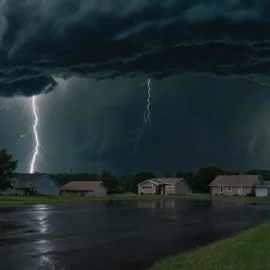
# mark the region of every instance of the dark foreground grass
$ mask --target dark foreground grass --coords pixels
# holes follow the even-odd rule
[[[270,197],[255,198],[251,197],[228,197],[212,196],[208,194],[196,194],[184,196],[175,196],[153,195],[144,195],[122,194],[118,194],[114,195],[110,195],[102,197],[68,197],[64,196],[58,197],[34,196],[0,196],[0,206],[8,206],[29,205],[46,204],[69,203],[84,203],[104,201],[121,201],[144,200],[165,200],[169,199],[192,200],[207,200],[216,199],[221,201],[224,200],[235,200],[258,201],[258,200],[262,201],[268,200],[270,203]]]
[[[90,203],[88,202],[109,201],[119,201],[142,200],[153,200],[176,199],[183,199],[198,200],[211,199],[211,196],[207,194],[192,195],[186,196],[174,196],[152,195],[134,195],[118,194],[116,195],[110,195],[102,197],[77,197],[69,196],[71,197],[63,196],[57,197],[35,196],[0,196],[0,206],[8,206],[27,205],[46,204],[69,203],[83,202]]]
[[[261,270],[270,269],[270,222],[253,229],[244,232],[234,237],[216,242],[206,247],[192,251],[188,253],[176,256],[169,257],[154,264],[151,270],[227,270]]]

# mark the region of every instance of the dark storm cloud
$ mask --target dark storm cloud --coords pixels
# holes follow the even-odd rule
[[[69,77],[73,75],[90,77],[99,80],[124,76],[132,77],[140,72],[157,79],[162,78],[174,73],[193,72],[206,72],[218,75],[236,74],[241,76],[253,73],[267,74],[269,69],[270,35],[270,19],[269,14],[270,2],[259,0],[243,0],[209,1],[189,0],[184,1],[172,0],[168,1],[136,0],[129,1],[117,0],[91,0],[64,1],[56,0],[0,0],[0,95],[9,96],[17,94],[28,95],[39,93],[46,87],[46,92],[54,89],[56,83],[53,76]]]

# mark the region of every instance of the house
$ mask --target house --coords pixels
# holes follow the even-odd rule
[[[259,185],[255,186],[254,191],[255,189],[255,196],[258,197],[263,197],[270,196],[270,181],[264,181],[264,184],[263,185]]]
[[[11,187],[6,190],[7,191],[2,192],[3,195],[19,195],[23,196],[34,195],[59,196],[60,194],[60,187],[49,175],[45,174],[40,174],[20,173],[16,173],[15,176],[10,179]]]
[[[138,184],[138,194],[146,194],[157,195],[155,194],[164,195],[186,195],[188,194],[190,189],[186,181],[182,178],[156,178],[154,179],[150,179]]]
[[[245,196],[250,193],[251,193],[254,187],[258,185],[263,185],[264,182],[262,176],[258,175],[219,175],[209,184],[210,190],[210,194],[213,195],[228,195],[226,196],[241,195]]]
[[[72,181],[60,187],[61,195],[62,196],[105,196],[107,195],[107,191],[102,181]]]

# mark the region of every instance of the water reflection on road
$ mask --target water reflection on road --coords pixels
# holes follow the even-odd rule
[[[240,200],[228,201],[220,201],[216,200],[196,201],[179,200],[118,202],[114,201],[85,204],[61,205],[52,206],[45,205],[11,208],[0,208],[0,258],[2,262],[1,269],[17,269],[21,270],[44,269],[81,269],[101,269],[136,269],[147,268],[155,261],[165,256],[180,253],[236,233],[242,230],[252,227],[270,219],[269,211],[270,205],[253,205]]]

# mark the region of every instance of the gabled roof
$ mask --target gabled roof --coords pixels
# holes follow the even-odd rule
[[[257,181],[262,182],[259,180],[263,178],[259,175],[218,175],[210,184],[209,186],[252,186],[258,183],[259,182]]]
[[[138,186],[149,181],[155,184],[160,185],[174,185],[180,181],[186,181],[182,178],[155,178],[153,179],[149,179],[138,184]]]
[[[29,188],[30,184],[35,181],[46,175],[47,174],[39,174],[21,173],[17,173],[11,178],[15,178],[18,179],[15,186],[13,187],[18,188]]]
[[[30,183],[30,185],[32,185],[36,182],[40,180],[42,180],[40,179],[46,176],[46,178],[48,178],[52,181],[59,187],[61,186],[57,181],[50,176],[46,174],[43,174],[43,175]]]
[[[69,191],[84,191],[91,190],[97,186],[104,183],[101,181],[72,181],[64,185],[60,188],[60,190]]]

